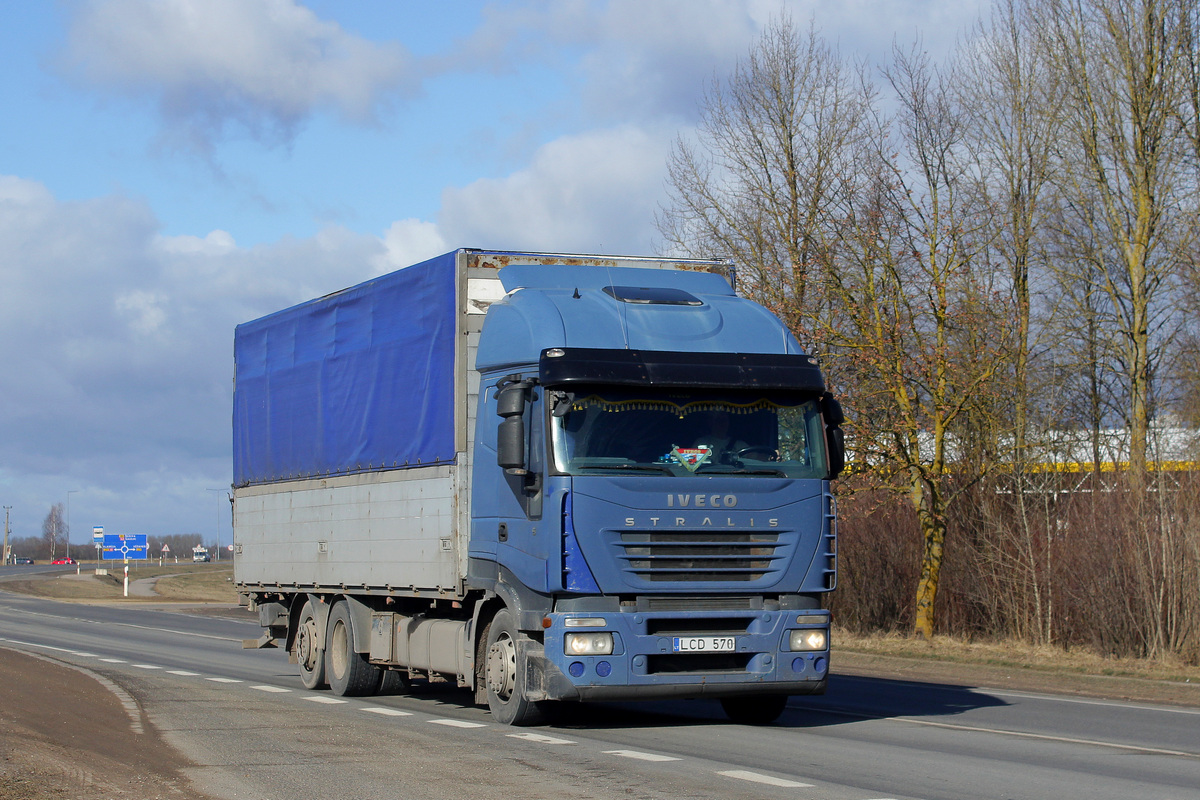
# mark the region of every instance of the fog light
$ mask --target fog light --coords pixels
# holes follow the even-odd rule
[[[564,638],[565,655],[581,656],[588,655],[610,655],[613,651],[613,635],[609,632],[595,632],[593,633],[568,633]]]
[[[805,652],[822,651],[827,649],[827,636],[825,630],[813,629],[795,630],[789,632],[789,650],[795,652]]]

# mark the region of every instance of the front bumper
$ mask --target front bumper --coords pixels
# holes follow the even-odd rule
[[[659,613],[655,612],[549,613],[544,634],[544,652],[530,660],[529,686],[541,700],[605,700],[732,696],[742,694],[822,694],[826,688],[829,663],[828,613],[781,611]],[[572,617],[603,621],[603,625],[585,628],[590,632],[609,631],[613,636],[613,653],[605,655],[571,656],[564,653],[564,636],[582,629],[566,627],[565,620]],[[675,638],[734,637],[735,649],[724,652],[675,652]],[[826,650],[795,652],[787,650],[790,630],[819,630],[825,632]]]

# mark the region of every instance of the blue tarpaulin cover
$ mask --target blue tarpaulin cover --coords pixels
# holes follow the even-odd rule
[[[450,253],[237,327],[235,333],[235,384],[233,418],[234,483],[238,487],[267,482],[452,462],[455,456],[454,417],[454,351],[456,335],[455,253]]]

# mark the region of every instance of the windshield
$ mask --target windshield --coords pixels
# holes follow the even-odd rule
[[[822,421],[817,400],[789,395],[740,395],[688,392],[676,394],[633,393],[608,389],[595,391],[551,392],[552,417],[551,436],[556,472],[575,475],[640,472],[679,476],[723,474],[764,475],[795,478],[825,478],[827,471]]]

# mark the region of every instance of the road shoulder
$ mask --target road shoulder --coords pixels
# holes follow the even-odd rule
[[[183,800],[206,800],[207,796],[195,791],[183,772],[192,763],[165,741],[129,696],[112,692],[97,675],[48,658],[0,647],[0,800],[44,800],[62,798],[77,800],[106,800],[118,796]]]

